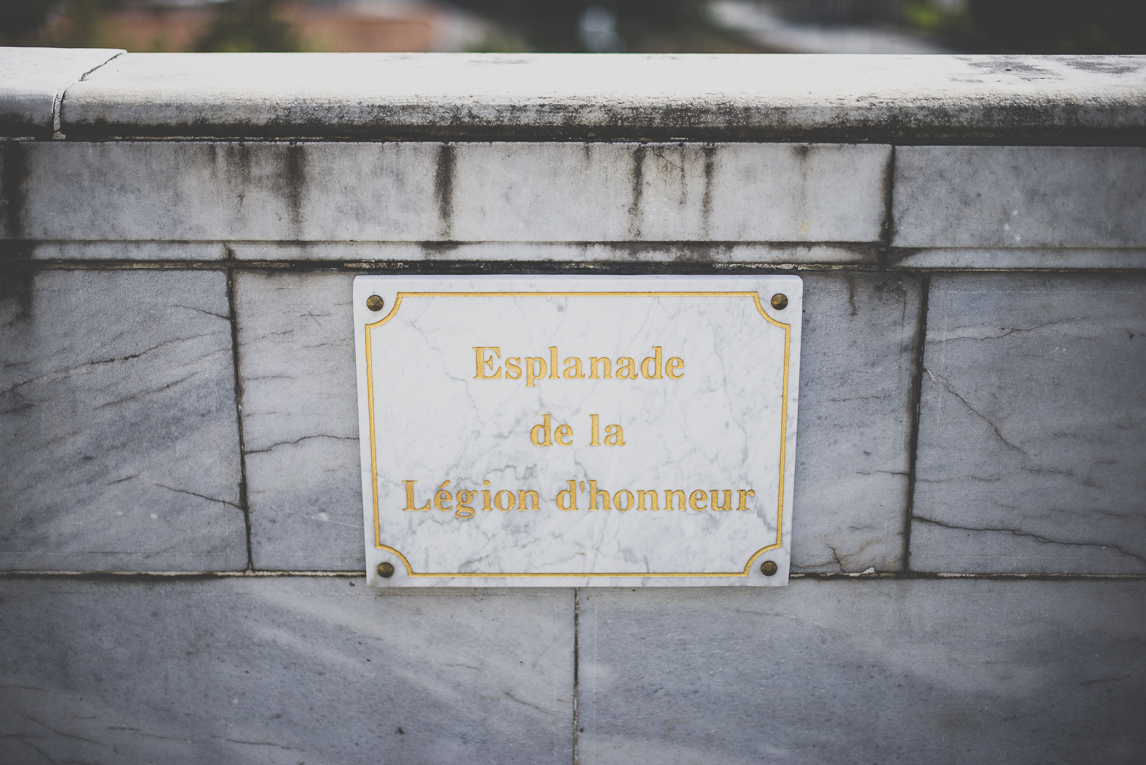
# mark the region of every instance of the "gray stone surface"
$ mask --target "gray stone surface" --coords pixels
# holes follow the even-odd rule
[[[1119,249],[1062,249],[1040,248],[1025,249],[999,248],[966,249],[958,248],[940,248],[936,249],[908,250],[893,254],[897,267],[971,270],[980,269],[996,270],[1019,269],[1091,269],[1095,270],[1116,269],[1146,270],[1146,249],[1123,248]]]
[[[894,235],[891,244],[904,247],[1075,248],[1146,247],[1146,149],[1133,147],[959,147],[917,146],[896,148],[893,202]]]
[[[61,142],[8,146],[3,161],[26,176],[25,182],[4,189],[8,237],[38,240],[118,240],[350,242],[358,241],[583,242],[682,241],[875,242],[884,216],[883,183],[891,150],[885,146],[757,144],[686,145],[618,143],[289,143]]]
[[[453,147],[452,213],[446,238],[467,241],[821,241],[876,242],[884,215],[882,185],[891,151],[886,146],[796,145],[772,144],[675,145],[506,143],[498,144],[464,144]]]
[[[761,590],[581,590],[578,701],[580,762],[584,765],[803,763],[1011,763],[1015,765],[1090,762],[1132,765],[1146,759],[1146,677],[1141,656],[1146,634],[1146,581],[841,580],[794,580],[788,588]]]
[[[910,563],[913,570],[945,572],[1090,573],[1146,574],[1146,384],[1146,279],[1140,275],[939,275],[931,282]]]
[[[255,569],[298,570],[362,570],[364,563],[363,519],[351,295],[353,274],[239,272],[236,276],[236,302],[249,501],[251,506],[252,552]]]
[[[52,135],[57,101],[63,94],[66,86],[80,79],[86,74],[124,51],[103,49],[68,49],[0,47],[0,136],[25,136],[48,137]]]
[[[235,280],[244,404],[243,408],[254,564],[257,569],[358,571],[363,566],[361,502],[350,290],[353,274],[239,272]],[[793,548],[795,571],[886,571],[902,569],[907,474],[911,370],[919,304],[919,278],[911,275],[806,274]]]
[[[872,567],[881,572],[902,569],[907,486],[910,391],[920,300],[919,278],[913,275],[855,273],[805,274],[804,279],[804,305],[792,553],[793,571],[860,572]]]
[[[95,135],[338,135],[612,139],[896,141],[905,138],[1072,141],[1140,140],[1146,120],[1146,65],[1140,57],[687,55],[683,56],[614,55],[240,54],[132,54],[124,55],[69,90],[62,112],[67,132]]]
[[[417,597],[371,592],[359,578],[273,578],[170,582],[0,581],[0,731],[5,763],[225,763],[340,764],[394,762],[489,765],[568,763],[572,760],[573,592],[569,591],[419,593]]]
[[[476,261],[527,262],[533,264],[597,263],[650,264],[668,263],[705,265],[715,264],[765,263],[776,266],[799,264],[876,264],[880,258],[874,245],[771,243],[766,244],[691,242],[625,242],[539,243],[533,242],[401,243],[329,242],[314,243],[270,242],[234,242],[227,245],[239,261],[336,261],[366,264],[377,261],[432,261],[443,262]],[[38,244],[33,249],[37,258],[42,246]],[[52,251],[51,246],[45,243],[44,252]],[[76,244],[85,248],[89,243]]]
[[[0,555],[0,569],[78,571],[180,571],[241,569],[247,563],[245,524],[239,504],[240,472],[225,275],[221,272],[138,271],[43,271],[31,273],[9,269],[4,274],[0,306]]]

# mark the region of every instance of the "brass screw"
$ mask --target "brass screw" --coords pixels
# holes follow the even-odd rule
[[[770,302],[773,308],[777,310],[782,310],[786,308],[788,304],[788,299],[784,294],[778,293],[773,295]]]
[[[774,575],[778,572],[778,567],[776,563],[772,561],[764,561],[761,565],[761,570],[764,575],[769,577]]]
[[[367,299],[366,304],[371,311],[377,312],[382,310],[384,306],[384,300],[380,297],[376,295],[372,295]]]
[[[384,578],[389,578],[393,575],[395,570],[393,565],[388,562],[381,562],[377,569],[379,575]]]

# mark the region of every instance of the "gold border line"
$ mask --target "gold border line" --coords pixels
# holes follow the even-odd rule
[[[498,291],[494,292],[398,292],[392,310],[379,321],[365,325],[365,343],[373,505],[375,537],[375,548],[393,553],[401,560],[410,578],[567,578],[572,577],[595,578],[704,578],[747,577],[753,563],[761,554],[782,547],[784,484],[786,461],[786,436],[791,326],[773,319],[764,309],[757,291],[734,292],[648,291],[586,292],[530,292]],[[407,558],[397,549],[381,544],[373,387],[371,331],[389,322],[398,313],[404,297],[579,297],[583,296],[620,297],[752,297],[759,312],[767,322],[784,330],[783,391],[781,414],[780,462],[776,542],[755,552],[741,571],[704,573],[637,573],[633,572],[595,573],[415,573]]]

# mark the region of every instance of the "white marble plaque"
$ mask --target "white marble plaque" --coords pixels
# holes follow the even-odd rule
[[[627,586],[782,585],[788,582],[803,281],[797,276],[582,277],[578,276],[359,276],[353,282],[367,572],[373,586]]]

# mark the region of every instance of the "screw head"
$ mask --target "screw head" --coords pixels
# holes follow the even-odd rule
[[[388,562],[381,562],[377,568],[377,571],[380,576],[384,578],[389,578],[393,575],[395,570],[393,565]]]
[[[778,567],[776,563],[772,561],[764,561],[760,567],[762,573],[766,576],[772,576],[776,574],[778,570]]]
[[[372,311],[377,312],[382,310],[384,306],[384,300],[380,297],[376,295],[373,295],[367,298],[366,305]]]
[[[773,308],[777,310],[782,310],[786,308],[788,304],[788,300],[785,294],[778,293],[773,295],[770,302]]]

